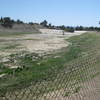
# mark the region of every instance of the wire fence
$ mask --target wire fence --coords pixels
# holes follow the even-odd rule
[[[0,89],[0,100],[85,100],[83,99],[86,97],[89,99],[85,99],[86,100],[92,100],[87,97],[92,96],[93,100],[97,100],[94,98],[96,98],[95,91],[94,92],[95,85],[95,81],[94,79],[99,76],[100,70],[100,52],[99,54],[98,50],[91,50],[93,51],[89,52],[88,56],[83,57],[79,57],[79,58],[69,63],[64,64],[64,65],[63,69],[58,71],[54,68],[52,67],[51,69],[47,70],[47,74],[48,73],[52,71],[54,73],[52,77],[52,74],[49,75],[48,80],[44,79],[39,81],[32,82],[27,86],[26,82],[25,84],[24,82],[23,88],[21,87],[20,86],[14,89],[8,89],[12,86],[10,86],[5,89],[5,93],[3,89]]]

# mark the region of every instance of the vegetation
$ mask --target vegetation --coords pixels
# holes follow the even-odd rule
[[[63,30],[67,32],[74,32],[75,30],[78,31],[100,31],[100,27],[95,27],[91,26],[91,27],[77,26],[76,27],[61,25],[63,26],[57,26],[53,25],[50,23],[48,23],[45,19],[44,21],[39,24],[47,28],[54,29],[59,29]]]
[[[11,17],[6,17],[2,18],[1,16],[0,23],[1,25],[6,28],[12,28],[14,21],[9,18]]]
[[[11,37],[15,36],[19,36],[27,34],[32,34],[32,32],[0,32],[0,37],[8,37],[13,36]]]
[[[100,31],[100,27],[92,27],[94,26],[88,27],[78,26],[74,28],[76,29],[74,30],[81,31],[83,30],[88,31]]]
[[[41,25],[46,28],[55,29],[61,29],[67,32],[74,32],[75,30],[80,31],[84,30],[87,31],[100,31],[100,27],[92,27],[94,26],[88,27],[78,26],[74,27],[70,26],[63,26],[65,25],[57,26],[50,24],[52,23],[47,23],[49,22],[45,20],[40,23],[40,24]],[[38,23],[31,22],[27,23],[24,22],[18,19],[17,21],[14,20],[9,17],[3,17],[5,18],[1,17],[0,21],[0,25],[1,25],[6,28],[12,28],[13,26],[13,24],[27,24],[32,25],[36,24],[39,25]]]
[[[100,48],[99,44],[100,42],[100,34],[96,32],[88,32],[88,33],[78,36],[71,37],[70,39],[66,39],[66,41],[70,42],[70,45],[66,48],[64,48],[60,50],[56,53],[48,55],[42,55],[35,53],[26,52],[22,52],[15,54],[11,54],[11,55],[7,57],[7,61],[3,61],[4,58],[0,57],[0,75],[5,75],[2,77],[0,77],[0,97],[3,93],[4,96],[8,91],[12,92],[33,86],[32,90],[33,94],[37,95],[38,96],[42,94],[50,92],[55,90],[59,90],[63,88],[74,87],[73,90],[65,91],[65,96],[68,96],[73,93],[77,93],[81,90],[81,86],[77,86],[78,83],[87,81],[88,80],[95,77],[100,74],[99,70],[100,70],[99,65],[100,67],[100,52],[98,51]],[[81,26],[73,27],[68,27],[63,25],[61,26],[55,26],[45,20],[39,24],[46,28],[55,29],[61,29],[67,32],[73,32],[76,30],[81,30],[96,31],[100,31],[100,27],[85,27]],[[6,28],[12,28],[14,23],[15,24],[25,24],[23,21],[19,20],[15,21],[8,17],[1,18],[0,21],[0,25],[1,25]],[[20,45],[18,44],[14,44],[12,45],[7,45],[1,48],[0,46],[0,49],[4,50],[15,49]],[[0,36],[12,36],[25,34],[27,33],[14,33],[7,32],[7,34],[2,32],[1,31]],[[58,82],[59,83],[60,83],[62,79],[63,83],[59,86]],[[34,25],[32,21],[27,24]],[[30,40],[32,39],[28,39],[26,40]]]
[[[13,26],[13,24],[23,24],[24,22],[19,20],[19,19],[16,21],[12,19],[9,17],[3,17],[5,18],[1,17],[0,21],[0,25],[1,25],[6,28],[12,28]]]
[[[33,53],[33,54],[28,53],[14,54],[11,55],[8,62],[0,64],[0,68],[3,68],[0,71],[1,74],[6,73],[6,76],[0,79],[0,91],[2,91],[2,89],[8,89],[12,88],[17,89],[18,87],[23,88],[25,85],[25,87],[32,83],[35,84],[41,83],[41,84],[45,82],[49,84],[49,86],[52,82],[59,83],[60,80],[56,81],[55,80],[59,74],[62,79],[62,77],[64,78],[65,76],[65,80],[63,82],[75,81],[75,78],[78,82],[83,81],[91,77],[92,79],[94,76],[94,73],[93,75],[88,75],[86,76],[87,71],[87,67],[89,70],[93,70],[95,66],[99,66],[100,64],[98,60],[94,66],[93,64],[85,67],[80,67],[78,71],[77,70],[71,73],[65,74],[65,70],[68,66],[67,64],[76,60],[80,62],[80,60],[84,61],[83,58],[86,58],[90,56],[89,53],[89,52],[91,48],[91,51],[93,46],[95,50],[96,49],[100,46],[96,44],[98,43],[99,45],[100,41],[100,36],[99,34],[95,34],[89,33],[88,34],[84,34],[79,36],[75,36],[67,40],[68,41],[72,43],[66,50],[66,48],[61,51],[58,52],[58,53],[51,55],[47,56],[49,55],[42,56],[38,54]],[[13,65],[20,66],[16,69],[9,69],[7,65]],[[49,88],[49,87],[47,88],[50,89],[45,91],[47,91],[54,90],[55,86],[55,85]],[[76,88],[75,92],[79,92],[79,88]],[[82,79],[81,76],[78,72],[79,71],[82,75]],[[70,75],[70,79],[68,78],[69,76],[67,75]],[[95,56],[96,55],[93,55],[93,59]],[[72,70],[71,68],[70,66],[70,70]],[[59,56],[59,57],[56,56],[60,55]],[[80,57],[81,55],[82,59]],[[83,66],[82,63],[81,66]],[[95,74],[95,75],[99,75],[97,74]],[[6,70],[4,69],[7,68]],[[41,91],[43,92],[42,89]],[[96,53],[98,53],[97,51]],[[73,66],[72,67],[73,69]]]
[[[73,27],[67,27],[65,30],[65,31],[70,32],[74,33],[73,32],[75,31]]]
[[[45,27],[48,27],[47,23],[48,25],[48,23],[45,19],[44,21],[39,24],[43,26]]]

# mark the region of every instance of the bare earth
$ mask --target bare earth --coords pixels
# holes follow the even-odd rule
[[[81,85],[84,87],[82,88],[81,89],[78,93],[71,94],[70,96],[63,96],[63,95],[65,91],[61,90],[53,92],[49,94],[48,95],[47,93],[45,98],[41,98],[38,100],[100,100],[100,75],[96,77],[90,81],[84,83],[80,85],[81,87]],[[54,94],[58,94],[56,95],[54,97]]]
[[[40,29],[40,31],[43,33],[39,34],[25,34],[20,36],[6,37],[0,37],[0,46],[2,49],[2,45],[4,47],[12,45],[17,45],[15,49],[15,47],[13,48],[8,49],[10,48],[7,49],[9,50],[0,50],[0,54],[3,55],[9,55],[9,54],[21,51],[25,50],[24,51],[36,52],[41,53],[46,52],[50,52],[51,50],[51,52],[55,50],[60,49],[69,45],[70,44],[66,41],[65,40],[65,39],[75,35],[79,35],[83,33],[85,33],[85,31],[82,31],[78,32],[80,31],[73,33],[68,33],[66,32],[64,36],[62,30],[45,29]]]

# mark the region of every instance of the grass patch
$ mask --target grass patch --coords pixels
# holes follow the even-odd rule
[[[2,49],[14,49],[18,47],[20,45],[18,44],[13,44],[11,45],[6,46]]]
[[[4,44],[0,46],[0,51],[2,51],[13,50],[19,48],[20,44]]]
[[[0,37],[6,37],[15,36],[19,36],[27,34],[33,34],[33,32],[0,32]],[[35,33],[34,32],[34,34],[35,34]]]

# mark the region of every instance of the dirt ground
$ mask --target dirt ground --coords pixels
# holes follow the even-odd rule
[[[23,51],[36,52],[41,53],[46,52],[50,52],[51,50],[51,52],[55,50],[60,49],[69,45],[70,44],[66,41],[64,40],[70,37],[75,35],[79,35],[83,33],[85,33],[85,31],[78,31],[74,33],[67,33],[67,32],[63,34],[62,30],[45,29],[40,29],[41,33],[42,34],[28,34],[20,35],[12,36],[8,36],[0,37],[0,54],[3,55],[8,55],[12,53]]]
[[[79,85],[83,87],[83,89],[82,87],[78,93],[74,93],[68,96],[66,96],[62,95],[66,92],[62,90],[61,90],[53,92],[49,94],[48,95],[47,93],[45,98],[41,98],[38,100],[100,100],[100,75],[98,76],[93,79],[86,82],[82,84]],[[56,94],[55,96],[53,95]]]

